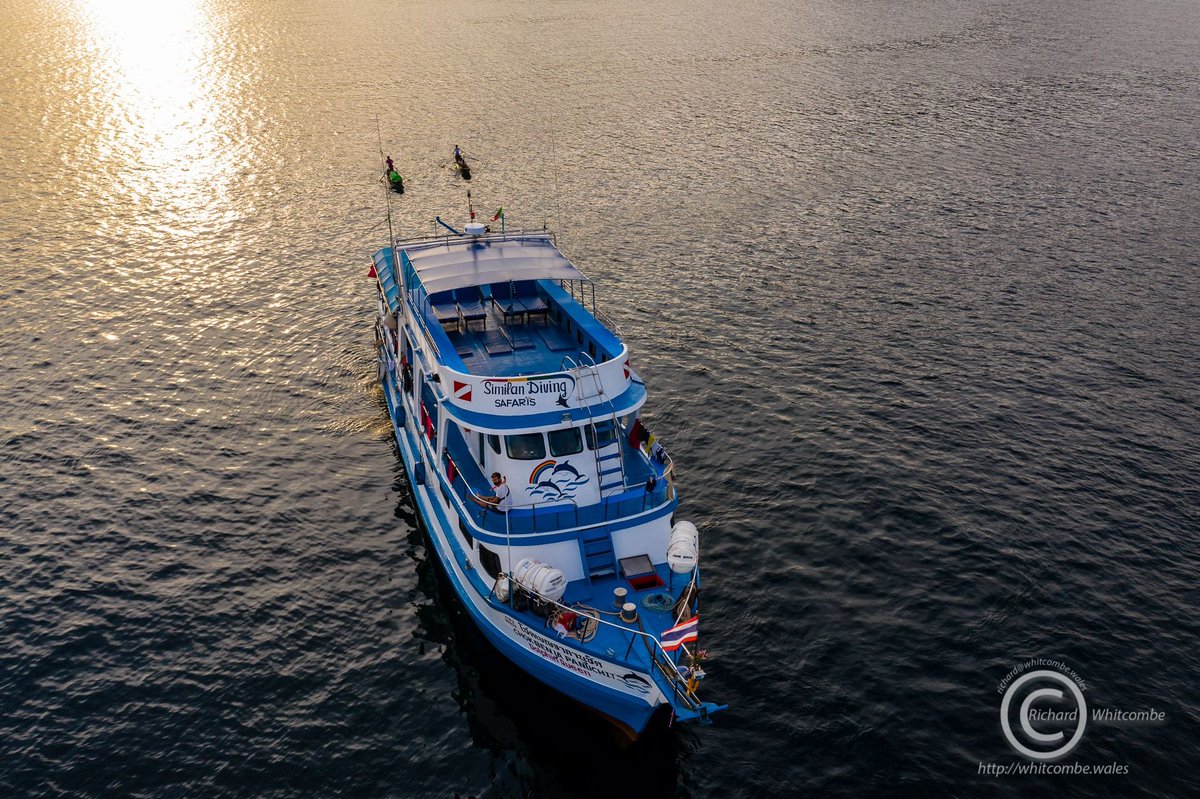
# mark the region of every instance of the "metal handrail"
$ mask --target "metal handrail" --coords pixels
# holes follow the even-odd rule
[[[605,501],[596,504],[605,508],[602,520],[592,523],[581,523],[574,527],[557,528],[553,528],[553,532],[564,533],[580,532],[604,526],[614,519],[609,513],[609,508],[614,504],[605,500],[609,498],[604,498]],[[548,509],[538,509],[536,503],[533,505],[514,505],[513,509],[533,510],[534,514],[549,513],[555,512]],[[522,539],[542,535],[543,532],[534,531],[512,534],[515,538]],[[643,509],[636,514],[628,517],[619,517],[622,518],[633,518],[652,511],[660,507],[658,504],[647,508],[643,500]],[[573,511],[578,522],[579,516],[584,509],[593,506],[585,506],[582,508],[573,502],[574,509]],[[485,527],[480,526],[478,529],[485,533],[492,533],[496,531],[489,530]],[[473,522],[477,524],[473,517],[469,517]],[[665,501],[670,501],[669,494]],[[631,498],[622,501],[629,501],[633,498]]]
[[[579,506],[575,499],[570,497],[566,497],[552,502],[539,503],[537,502],[521,505],[512,505],[512,509],[533,509],[532,518],[536,519],[539,505],[551,505],[557,503],[570,503],[573,507],[576,520],[578,524],[579,512]],[[536,522],[534,522],[534,533],[530,534],[536,534]]]
[[[513,231],[489,232],[476,237],[463,234],[453,235],[445,233],[439,233],[415,236],[397,237],[393,240],[393,246],[400,246],[405,244],[428,243],[442,241],[450,242],[476,238],[498,240],[513,240],[527,237],[532,235],[543,236],[549,235],[552,241],[556,238],[554,232],[534,228],[536,229],[521,229]]]
[[[619,338],[621,335],[621,330],[619,325],[614,318],[605,312],[601,312],[593,301],[592,315]]]

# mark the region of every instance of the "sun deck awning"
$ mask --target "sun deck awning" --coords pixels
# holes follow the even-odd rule
[[[445,239],[435,242],[398,243],[397,247],[406,257],[428,293],[500,282],[543,279],[568,280],[583,280],[587,279],[555,246],[546,233],[542,235],[527,235],[516,238]]]

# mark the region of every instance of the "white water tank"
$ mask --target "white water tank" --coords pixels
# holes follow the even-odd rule
[[[693,523],[686,521],[681,521],[676,523],[672,529],[668,543],[667,552],[667,561],[673,572],[681,574],[691,573],[698,564],[698,530]]]
[[[465,231],[468,236],[478,236],[483,235],[486,231],[486,227],[484,224],[476,222],[470,222],[465,225]]]
[[[513,578],[522,587],[547,599],[555,601],[559,600],[565,592],[567,581],[562,571],[534,559],[526,558],[519,562],[513,572]]]

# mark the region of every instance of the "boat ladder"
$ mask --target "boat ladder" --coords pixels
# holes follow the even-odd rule
[[[571,368],[576,375],[576,400],[588,412],[591,443],[601,500],[625,489],[625,475],[617,417],[611,400],[605,395],[596,364],[586,355],[582,355],[591,362],[576,363],[569,355],[563,358],[561,366]],[[589,579],[616,574],[616,559],[611,534],[606,527],[590,528],[582,533],[579,540],[585,566]],[[601,397],[608,405],[610,415],[598,417],[594,414],[592,401]]]
[[[606,497],[624,490],[626,483],[623,453],[621,448],[622,438],[614,404],[604,391],[599,375],[598,365],[587,354],[581,353],[581,361],[578,367],[581,380],[577,385],[579,398],[582,404],[593,398],[601,398],[608,407],[608,413],[598,417],[593,413],[591,404],[586,404],[591,422],[593,437],[593,452],[595,459],[601,497]],[[582,391],[582,379],[585,375],[591,379],[592,393],[586,394]]]

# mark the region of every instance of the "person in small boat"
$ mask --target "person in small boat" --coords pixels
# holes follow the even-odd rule
[[[394,171],[394,165],[392,157],[389,155],[386,159],[387,168],[389,173]]]
[[[495,493],[495,497],[478,497],[471,494],[471,499],[484,508],[491,508],[505,514],[511,507],[511,493],[504,477],[500,473],[496,472],[491,475],[491,478]]]
[[[454,157],[456,161],[462,160],[462,154],[460,149],[457,143],[454,148]]]

